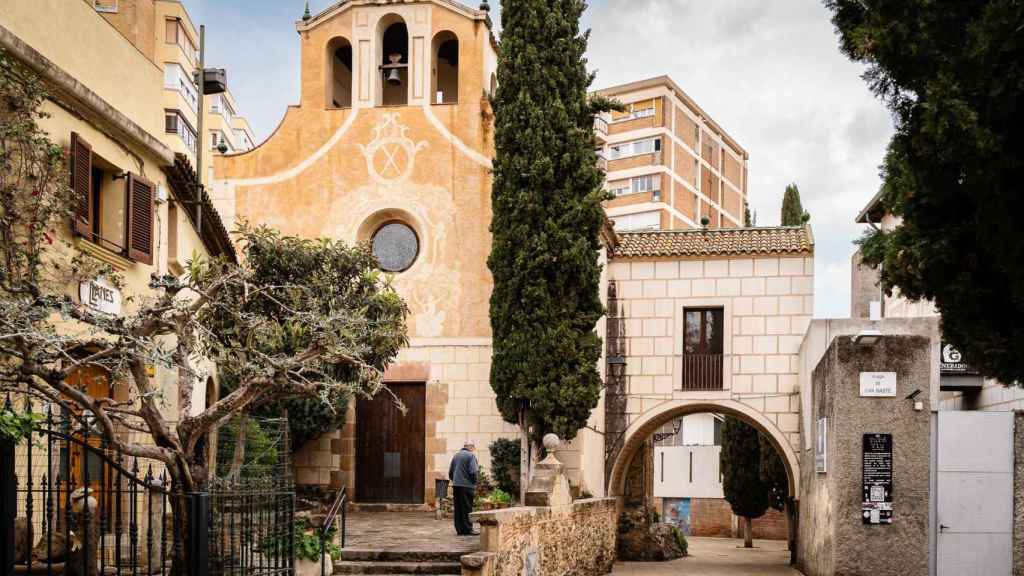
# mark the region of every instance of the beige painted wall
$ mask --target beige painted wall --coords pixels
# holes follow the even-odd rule
[[[161,101],[162,71],[103,18],[86,2],[75,0],[6,0],[0,4],[0,24],[89,88],[151,134],[158,135],[163,132],[163,111],[154,104]]]

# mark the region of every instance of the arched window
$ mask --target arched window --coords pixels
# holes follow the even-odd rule
[[[409,82],[409,49],[408,32],[405,22],[396,15],[388,15],[381,20],[379,25],[381,52],[380,57],[381,69],[381,104],[387,106],[399,106],[408,104]]]
[[[351,42],[342,37],[335,37],[327,44],[327,53],[326,102],[327,108],[344,108],[351,107],[352,99],[353,58]]]
[[[432,46],[433,62],[432,93],[433,103],[438,104],[458,103],[459,65],[459,42],[455,34],[449,31],[443,31],[434,36]]]

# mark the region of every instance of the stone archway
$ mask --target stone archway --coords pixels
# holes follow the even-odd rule
[[[795,499],[799,499],[799,462],[795,451],[783,432],[763,413],[742,402],[725,399],[703,400],[674,400],[666,401],[646,411],[630,424],[623,435],[624,443],[615,458],[608,484],[608,492],[611,497],[624,495],[628,469],[637,451],[647,439],[664,424],[680,416],[699,413],[715,413],[733,416],[741,419],[755,427],[767,437],[782,457],[787,469],[790,493]]]

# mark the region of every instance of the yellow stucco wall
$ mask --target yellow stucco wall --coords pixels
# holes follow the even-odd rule
[[[163,131],[163,109],[154,103],[161,102],[162,71],[87,3],[79,0],[4,0],[0,5],[0,23],[23,41],[42,53],[55,64],[70,74],[151,134],[160,135]]]
[[[490,247],[490,159],[493,155],[492,128],[483,75],[485,49],[490,49],[486,25],[430,2],[387,7],[361,6],[340,12],[312,29],[302,31],[301,105],[289,108],[280,126],[268,140],[248,153],[214,157],[214,195],[226,220],[267,224],[285,233],[311,237],[329,237],[353,241],[368,240],[380,225],[395,218],[411,225],[419,237],[420,253],[412,268],[396,276],[395,284],[412,309],[409,336],[430,338],[489,337],[488,307],[491,279],[485,263]],[[412,64],[409,76],[422,82],[421,90],[409,85],[411,106],[370,106],[360,101],[360,81],[354,82],[353,108],[326,108],[327,44],[338,35],[352,41],[357,62],[361,35],[370,35],[370,45],[376,48],[375,23],[393,12],[403,17],[409,27]],[[416,71],[416,67],[430,62],[429,54],[416,54],[417,37],[429,51],[431,37],[443,30],[453,31],[459,38],[459,100],[458,104],[428,105],[429,70]],[[361,64],[354,63],[354,76],[359,77]],[[371,99],[376,87],[366,86]]]

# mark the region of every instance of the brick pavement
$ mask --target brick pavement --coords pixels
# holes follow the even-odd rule
[[[433,512],[351,512],[347,517],[346,549],[375,550],[387,552],[429,552],[463,554],[479,551],[479,536],[457,536],[451,519],[437,520]]]

